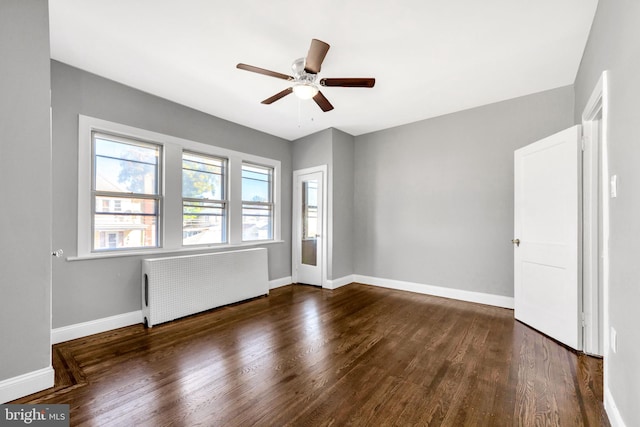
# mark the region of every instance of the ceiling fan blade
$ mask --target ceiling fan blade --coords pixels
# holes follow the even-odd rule
[[[266,99],[261,102],[263,104],[270,104],[282,98],[287,95],[291,94],[294,90],[290,87]]]
[[[374,87],[375,83],[375,78],[324,78],[319,81],[320,85],[328,87],[334,86],[335,87],[359,87],[370,88]]]
[[[325,112],[332,110],[334,108],[325,96],[320,92],[318,92],[313,98],[313,99],[321,109]]]
[[[318,74],[321,69],[321,65],[331,45],[317,39],[312,39],[311,45],[308,52],[305,63],[305,70],[307,73]]]
[[[237,68],[240,69],[252,72],[269,76],[286,80],[294,80],[294,77],[273,71],[241,63],[237,64]]]

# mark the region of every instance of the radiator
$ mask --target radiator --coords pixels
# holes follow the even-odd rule
[[[252,249],[207,254],[147,259],[142,260],[142,310],[145,322],[148,327],[207,310],[269,293],[267,251],[264,247]]]

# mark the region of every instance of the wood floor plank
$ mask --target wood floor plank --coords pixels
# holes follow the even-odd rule
[[[514,319],[510,310],[358,284],[353,284],[331,291],[307,286],[293,285],[272,290],[269,296],[213,310],[148,329],[137,325],[55,345],[53,351],[56,387],[15,401],[19,403],[69,403],[72,426],[78,426],[300,426],[374,426],[417,425],[442,426],[609,426],[602,404],[602,360],[575,353]]]

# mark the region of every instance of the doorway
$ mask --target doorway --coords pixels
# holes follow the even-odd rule
[[[292,274],[294,283],[323,286],[326,278],[325,268],[326,252],[326,195],[325,191],[326,185],[326,165],[317,167],[294,171],[293,217]]]
[[[609,187],[606,132],[607,121],[606,115],[607,71],[601,75],[582,114],[583,140],[583,276],[584,352],[593,355],[606,356],[608,337],[607,289],[608,285],[608,259]],[[615,197],[613,187],[611,197]]]
[[[608,302],[608,273],[609,199],[616,197],[615,176],[609,179],[607,148],[607,72],[605,71],[594,89],[582,115],[582,132],[574,132],[569,129],[516,151],[514,266],[516,318],[568,345],[587,354],[606,357],[609,349]],[[551,234],[553,228],[546,217],[552,211],[546,204],[554,202],[553,195],[559,188],[561,182],[570,184],[571,189],[577,188],[580,202],[574,203],[574,190],[563,192],[571,197],[571,206],[563,207],[554,218],[556,225],[569,213],[577,220],[564,225]],[[569,153],[569,158],[555,161],[549,148],[563,145],[562,137],[570,130],[572,134]],[[556,278],[558,284],[567,285],[567,295],[558,298],[559,285],[545,291],[538,285],[552,283],[551,276],[559,276],[562,271],[571,272],[571,277]],[[579,176],[579,181],[559,181],[566,171],[580,171],[571,177]],[[567,253],[573,266],[553,263],[558,260],[567,259]],[[527,224],[537,235],[526,236],[527,231],[522,227]],[[540,259],[531,258],[533,249],[540,249]],[[580,152],[576,170],[573,152]],[[560,168],[551,174],[550,165],[557,164]],[[526,179],[537,170],[541,173],[532,179]],[[571,244],[571,251],[563,250],[563,244]],[[554,179],[553,185],[545,185],[545,179]],[[533,154],[545,160],[536,162]],[[564,195],[556,201],[568,201]],[[542,243],[552,243],[550,247],[543,247]],[[534,242],[531,238],[543,237]],[[608,369],[605,363],[605,377]],[[567,238],[568,230],[572,235]]]

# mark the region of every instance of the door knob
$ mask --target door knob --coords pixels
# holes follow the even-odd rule
[[[512,243],[516,245],[516,247],[519,247],[520,243],[520,240],[516,238],[517,239],[512,239]]]

